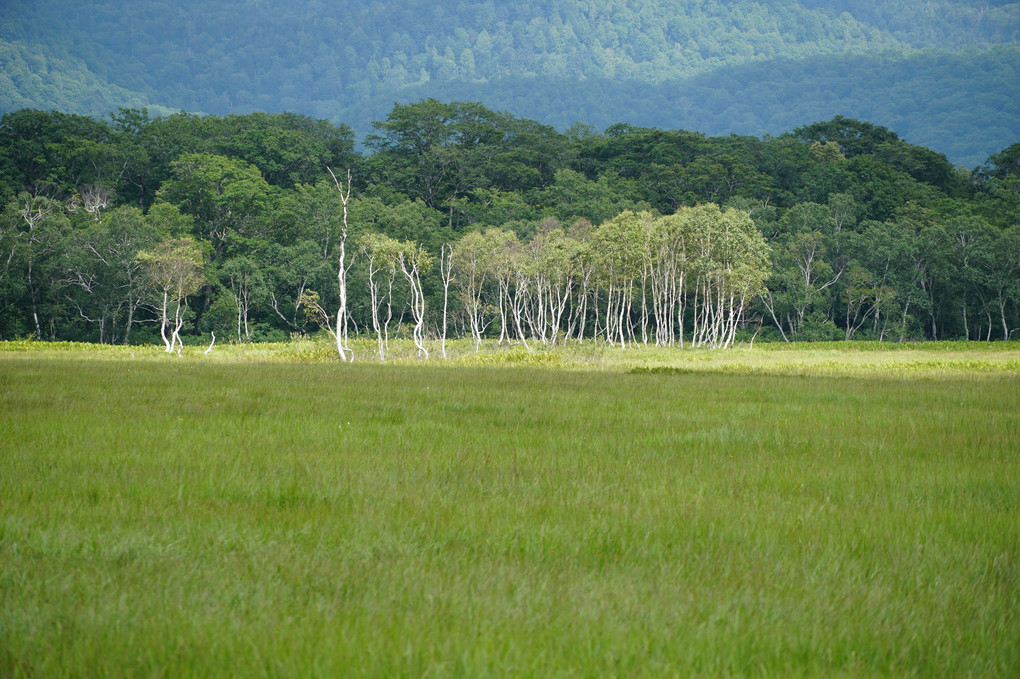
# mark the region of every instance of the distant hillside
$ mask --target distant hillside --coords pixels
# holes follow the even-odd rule
[[[749,1],[583,0],[464,1],[454,5],[416,0],[356,3],[309,0],[137,1],[11,0],[0,5],[0,112],[28,106],[94,114],[125,105],[220,114],[287,110],[345,122],[363,134],[397,102],[427,97],[473,99],[563,127],[577,120],[598,126],[620,121],[709,132],[774,133],[837,113],[867,118],[948,154],[954,161],[972,165],[1020,137],[1016,42],[1020,34],[1020,3],[985,0],[884,1],[804,0]]]
[[[895,54],[821,57],[809,61],[779,60],[724,68],[689,78],[654,84],[591,79],[581,83],[550,79],[510,78],[489,84],[457,83],[411,88],[400,94],[401,104],[431,95],[448,100],[480,101],[492,108],[508,111],[565,129],[578,120],[600,129],[621,121],[641,126],[700,131],[710,135],[778,135],[811,121],[842,115],[869,121],[893,129],[909,142],[939,150],[957,164],[973,169],[993,154],[1020,139],[1020,47],[1003,47],[954,53],[927,51],[901,55]],[[388,111],[395,97],[382,95],[343,108],[340,119],[361,120]]]
[[[170,112],[177,110],[158,106],[145,94],[112,84],[105,78],[91,71],[85,62],[59,48],[40,49],[17,42],[10,42],[0,39],[0,110],[7,112],[22,108],[43,108],[96,116],[101,116],[120,107],[130,108],[147,107],[154,112]]]

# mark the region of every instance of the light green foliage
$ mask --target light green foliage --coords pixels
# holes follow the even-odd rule
[[[652,215],[646,212],[635,213],[628,210],[602,223],[595,231],[591,250],[604,285],[622,285],[640,275],[644,261],[648,236],[651,229]]]
[[[374,259],[379,267],[390,269],[395,268],[401,251],[405,246],[403,243],[382,233],[374,232],[367,232],[358,241],[358,249],[365,257]]]
[[[531,258],[529,273],[547,285],[560,286],[576,279],[579,273],[577,260],[583,256],[583,245],[580,240],[563,229],[557,220],[548,218],[540,224],[545,226],[534,237],[527,247]]]
[[[522,348],[513,348],[503,351],[490,351],[479,353],[464,354],[455,361],[456,365],[517,368],[526,367],[537,367],[550,368],[565,367],[570,364],[562,352],[550,351],[529,351]]]
[[[1019,669],[1018,460],[1020,379],[1013,373],[938,372],[936,362],[977,362],[1017,353],[1016,344],[883,347],[843,343],[810,349],[777,345],[751,352],[650,352],[665,365],[702,371],[742,353],[748,362],[830,362],[848,367],[900,357],[930,365],[914,373],[881,371],[842,377],[656,373],[525,368],[558,353],[511,350],[501,360],[508,368],[341,364],[332,346],[301,341],[280,348],[279,363],[255,344],[170,359],[154,350],[75,346],[58,355],[51,343],[0,346],[0,672],[5,676],[155,675],[178,676],[603,676],[1014,676]],[[293,350],[316,363],[296,365]]]
[[[165,292],[178,295],[179,300],[188,295],[194,294],[204,282],[203,264],[204,259],[200,246],[193,238],[169,238],[161,241],[150,250],[144,250],[137,253],[137,258],[147,270],[152,286],[161,293]]]
[[[189,316],[187,298],[197,292],[206,282],[203,264],[204,259],[201,247],[195,240],[188,238],[166,238],[150,249],[137,252],[137,259],[147,275],[147,282],[150,288],[149,300],[152,307],[157,310],[161,336],[169,354],[181,341],[179,334]]]

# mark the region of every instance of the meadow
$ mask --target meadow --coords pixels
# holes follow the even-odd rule
[[[406,676],[664,677],[673,676],[1019,676],[1020,660],[1020,343],[757,345],[726,352],[574,347],[543,351],[450,345],[451,360],[420,361],[397,342],[387,364],[366,360],[344,365],[316,342],[187,349],[182,357],[162,355],[159,348],[0,342],[0,676],[353,677]]]

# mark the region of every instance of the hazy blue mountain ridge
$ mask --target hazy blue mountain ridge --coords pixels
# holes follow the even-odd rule
[[[919,143],[929,143],[969,166],[1020,137],[1014,49],[1020,30],[1020,3],[966,0],[911,2],[779,0],[768,2],[577,0],[439,4],[417,0],[363,3],[304,0],[228,0],[214,4],[194,0],[136,3],[126,1],[19,0],[0,6],[0,111],[30,106],[95,114],[124,105],[212,113],[288,110],[348,123],[362,135],[393,106],[426,96],[467,98],[563,127],[574,120],[600,125],[621,121],[708,132],[775,133],[838,113],[872,119]],[[972,139],[967,127],[987,130],[983,139]],[[1005,71],[986,67],[997,60],[1008,67]],[[621,100],[629,94],[647,102]],[[994,48],[997,58],[981,56]]]

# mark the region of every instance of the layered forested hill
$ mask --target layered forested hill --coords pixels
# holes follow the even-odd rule
[[[346,123],[363,133],[394,104],[427,97],[474,100],[562,127],[578,121],[599,126],[617,121],[718,134],[779,134],[807,121],[845,114],[895,128],[907,139],[932,146],[971,168],[1020,136],[1016,42],[1020,29],[1020,4],[993,0],[932,0],[926,3],[828,0],[714,1],[618,0],[425,2],[418,0],[355,3],[314,0],[247,0],[154,2],[49,0],[12,0],[0,6],[0,112],[33,106],[95,115],[124,106],[224,114],[257,111],[292,111]]]

